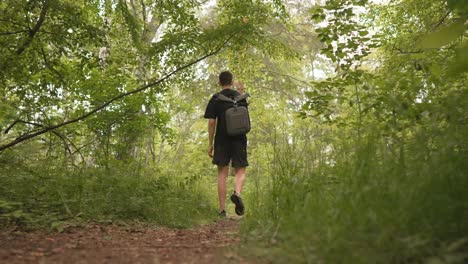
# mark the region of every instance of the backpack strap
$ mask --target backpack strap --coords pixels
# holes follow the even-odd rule
[[[249,97],[251,96],[247,93],[245,93],[235,97],[234,100],[220,93],[217,95],[217,99],[223,101],[234,103],[236,103]]]
[[[217,96],[217,100],[219,100],[233,103],[235,102],[234,100],[220,93]]]
[[[249,97],[251,96],[247,93],[244,93],[234,98],[234,101],[238,102],[242,100],[244,100]]]

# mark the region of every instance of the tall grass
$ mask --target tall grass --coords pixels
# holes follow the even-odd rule
[[[346,130],[335,129],[327,131],[326,136],[314,137],[304,135],[291,142],[287,133],[273,144],[274,156],[270,161],[271,166],[265,177],[256,177],[257,181],[261,181],[249,195],[249,213],[243,226],[244,234],[256,241],[265,241],[270,261],[280,263],[408,263],[432,261],[439,263],[462,263],[467,260],[468,244],[468,147],[466,143],[468,132],[462,118],[453,123],[414,125],[408,133],[399,135],[398,141],[389,141],[378,124],[366,126],[362,131],[362,136],[358,139]]]
[[[174,227],[186,227],[199,223],[211,220],[216,216],[206,177],[195,171],[176,172],[166,169],[159,168],[143,167],[137,162],[129,162],[113,161],[107,168],[88,166],[77,167],[65,166],[60,162],[49,159],[39,162],[28,163],[6,154],[2,156],[0,175],[0,224],[5,225],[17,225],[25,227],[58,227],[70,221],[140,221]]]

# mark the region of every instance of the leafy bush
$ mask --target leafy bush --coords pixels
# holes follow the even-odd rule
[[[433,259],[450,259],[455,263],[461,263],[466,256],[468,229],[468,187],[467,166],[468,149],[464,139],[468,138],[466,125],[457,121],[443,122],[439,125],[428,119],[423,126],[417,125],[406,131],[408,135],[400,138],[400,143],[391,145],[378,125],[368,126],[362,130],[363,136],[358,140],[353,140],[348,129],[334,130],[333,137],[325,136],[312,139],[315,144],[304,144],[308,137],[298,138],[292,142],[288,141],[288,133],[283,134],[284,139],[274,145],[274,158],[269,162],[273,165],[260,185],[265,187],[251,191],[249,202],[249,215],[243,227],[244,232],[253,238],[269,242],[266,246],[280,249],[279,254],[271,259],[280,263],[286,261],[313,263],[319,259],[329,263],[389,263],[416,262]],[[450,116],[457,116],[456,111]],[[432,122],[431,129],[427,129]]]
[[[206,185],[203,178],[196,175],[182,176],[175,174],[169,174],[162,171],[139,168],[138,163],[127,163],[115,161],[106,168],[90,167],[67,168],[49,160],[41,166],[33,165],[16,166],[10,161],[9,165],[4,165],[0,173],[0,177],[2,184],[0,191],[0,220],[2,225],[15,224],[27,227],[39,227],[48,226],[58,222],[70,220],[88,220],[103,221],[122,220],[131,221],[135,220],[175,227],[185,227],[208,220],[215,216],[211,199],[207,196]]]

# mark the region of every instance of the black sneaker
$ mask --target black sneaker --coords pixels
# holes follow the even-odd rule
[[[235,205],[235,211],[237,215],[242,216],[244,213],[244,205],[242,199],[238,194],[234,192],[231,196],[230,198],[231,200]]]
[[[225,218],[226,216],[226,212],[227,211],[223,210],[222,211],[218,213],[218,216],[222,218]]]

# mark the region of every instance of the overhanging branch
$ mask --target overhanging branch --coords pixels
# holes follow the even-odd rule
[[[203,60],[220,52],[228,43],[239,31],[236,31],[228,37],[225,41],[214,50],[207,54],[170,72],[163,77],[159,79],[134,90],[121,94],[109,100],[101,105],[90,111],[78,117],[62,123],[46,127],[33,132],[22,135],[10,142],[0,146],[0,152],[6,149],[14,146],[22,142],[35,137],[54,130],[83,120],[96,113],[100,111],[115,101],[127,96],[141,92],[159,84],[163,82],[179,72]],[[9,130],[17,122],[17,120],[14,124],[9,126]]]
[[[6,32],[0,32],[0,36],[9,35],[21,34],[22,33],[28,32],[28,30],[18,30],[20,31]]]
[[[34,38],[34,37],[38,32],[45,20],[47,12],[49,8],[49,1],[45,0],[43,4],[43,6],[41,10],[40,15],[36,23],[33,28],[29,30],[29,33],[27,38],[21,46],[16,50],[16,54],[19,55],[24,52],[27,46],[31,43]]]

